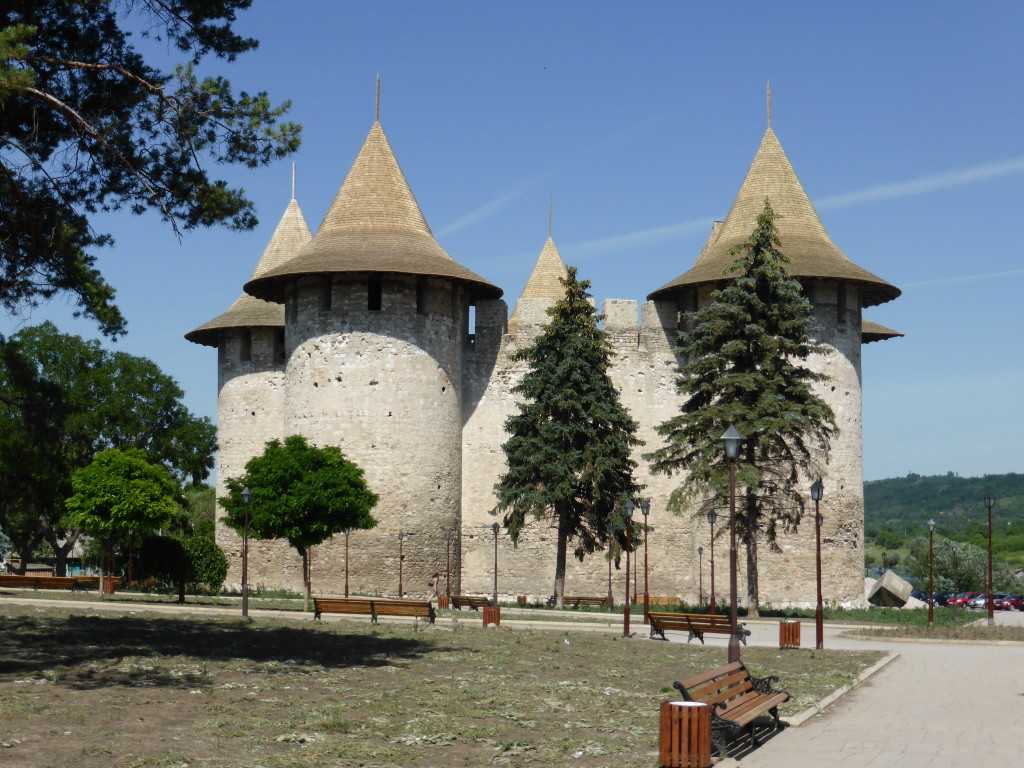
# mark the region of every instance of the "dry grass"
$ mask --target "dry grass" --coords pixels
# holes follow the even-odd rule
[[[301,766],[655,766],[658,702],[672,697],[671,682],[725,662],[725,649],[618,637],[602,633],[483,629],[469,618],[452,626],[396,624],[373,627],[362,621],[329,622],[212,620],[141,615],[103,616],[77,610],[0,606],[0,743],[0,764],[14,768],[73,764],[77,768],[122,768],[204,766],[286,768]],[[786,711],[795,712],[849,681],[879,657],[880,653],[747,648],[742,655],[755,674],[777,674],[793,698]]]

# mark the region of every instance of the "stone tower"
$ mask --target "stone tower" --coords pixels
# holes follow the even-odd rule
[[[815,340],[826,350],[808,360],[807,366],[828,378],[816,386],[817,394],[832,406],[840,432],[833,440],[831,454],[824,481],[826,492],[822,538],[828,593],[840,602],[862,597],[863,537],[863,481],[861,399],[861,343],[900,334],[875,325],[866,336],[861,310],[899,297],[900,290],[851,262],[832,242],[770,125],[725,221],[715,228],[691,270],[650,294],[661,317],[671,318],[709,303],[711,292],[722,283],[722,273],[736,257],[729,252],[750,238],[767,198],[774,210],[782,251],[791,259],[786,271],[799,279],[812,302],[819,331]],[[782,541],[782,554],[771,554],[766,547],[759,547],[759,563],[772,589],[764,591],[776,602],[799,602],[808,600],[806,579],[800,578],[814,562],[814,525],[806,524],[795,537]],[[807,478],[807,486],[816,478]]]
[[[262,299],[285,304],[283,435],[300,434],[316,445],[335,445],[365,470],[368,484],[381,498],[373,513],[379,524],[373,531],[354,531],[350,538],[350,589],[361,594],[425,594],[433,572],[444,572],[446,557],[445,531],[459,531],[462,499],[462,393],[464,356],[472,356],[473,342],[469,327],[470,307],[479,300],[499,298],[501,290],[455,262],[435,240],[380,125],[376,120],[316,235],[292,259],[250,280],[244,290]],[[317,591],[338,591],[337,578],[343,567],[343,535],[315,549],[313,575]]]
[[[243,294],[223,314],[186,334],[186,340],[218,348],[218,449],[217,498],[226,495],[226,480],[244,473],[244,466],[249,459],[261,453],[266,441],[283,438],[285,337],[283,306]],[[275,268],[295,255],[313,236],[293,195],[252,275],[253,279]],[[282,578],[302,580],[297,559],[287,554],[287,543],[250,541],[250,581],[254,584],[278,584]],[[217,525],[217,541],[229,556],[228,583],[240,581],[241,538],[229,527]],[[224,511],[217,505],[218,518]]]

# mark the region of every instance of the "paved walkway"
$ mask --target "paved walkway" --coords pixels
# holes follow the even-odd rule
[[[1024,741],[1024,644],[1003,644],[870,641],[841,636],[841,629],[826,627],[825,648],[894,650],[901,655],[822,714],[773,738],[737,763],[744,768],[961,768],[965,766],[998,767],[1020,765]],[[778,646],[778,626],[754,625],[751,643]],[[1024,612],[996,612],[996,623],[1024,625]],[[814,642],[814,622],[805,622],[802,628],[804,646]]]

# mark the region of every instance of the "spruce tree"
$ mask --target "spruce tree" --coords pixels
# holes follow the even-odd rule
[[[641,488],[634,479],[635,462],[630,458],[632,448],[642,443],[635,435],[637,424],[622,405],[608,373],[612,349],[598,323],[601,319],[589,300],[589,281],[578,281],[575,268],[570,266],[563,282],[566,296],[548,310],[550,321],[532,345],[515,353],[512,359],[529,364],[528,371],[512,391],[522,398],[518,413],[506,420],[505,428],[510,438],[503,444],[508,469],[495,486],[498,502],[494,514],[504,513],[504,524],[515,544],[530,517],[548,520],[558,527],[554,586],[555,604],[562,607],[568,546],[572,544],[579,560],[612,542],[607,528],[610,521],[624,544],[622,508],[625,500],[635,498]]]
[[[646,456],[654,472],[683,475],[682,483],[673,492],[668,506],[677,512],[696,509],[700,515],[729,497],[729,470],[720,436],[733,424],[745,437],[737,464],[737,535],[746,546],[748,606],[751,615],[758,615],[758,543],[760,538],[776,551],[778,534],[797,530],[806,503],[801,482],[820,475],[837,428],[831,407],[813,392],[813,385],[825,378],[800,364],[822,348],[813,343],[813,308],[799,281],[786,273],[787,262],[775,225],[775,215],[767,199],[750,239],[732,253],[738,257],[725,272],[730,281],[712,294],[712,302],[684,317],[688,328],[680,334],[679,353],[683,359],[676,386],[686,398],[680,413],[657,427],[667,445]]]

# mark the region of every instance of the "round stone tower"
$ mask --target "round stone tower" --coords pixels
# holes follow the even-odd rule
[[[266,441],[283,438],[284,387],[284,307],[243,294],[221,315],[185,335],[188,341],[218,348],[218,445],[217,498],[226,495],[226,479],[244,474],[246,461],[262,452]],[[255,278],[293,257],[313,237],[298,205],[293,196],[251,276]],[[250,544],[249,583],[280,583],[283,573],[289,581],[301,584],[301,567],[286,543],[252,540]],[[240,583],[241,537],[227,526],[216,525],[217,541],[229,556],[228,583]],[[224,511],[217,505],[218,519]]]
[[[902,335],[862,319],[861,310],[897,298],[900,290],[851,262],[832,242],[770,125],[725,221],[716,225],[691,270],[650,294],[662,318],[676,318],[709,303],[711,292],[723,282],[723,271],[737,258],[729,252],[749,240],[767,198],[774,209],[782,252],[790,259],[787,271],[800,280],[813,305],[819,330],[815,339],[825,350],[807,361],[807,366],[828,378],[817,386],[817,393],[832,407],[840,432],[832,441],[821,510],[825,520],[822,530],[824,599],[858,603],[863,600],[863,482],[861,400],[861,343]],[[780,538],[781,553],[770,553],[767,547],[759,547],[760,593],[775,602],[812,603],[815,598],[814,564],[815,552],[813,516],[809,516],[796,535]],[[808,488],[815,478],[807,478]]]
[[[254,297],[285,304],[284,435],[301,434],[317,445],[335,445],[366,471],[367,483],[381,498],[373,513],[379,524],[374,530],[352,532],[348,541],[348,586],[353,593],[425,596],[432,573],[446,571],[446,531],[453,531],[453,563],[458,563],[462,470],[462,387],[464,355],[473,353],[468,317],[475,300],[500,298],[501,290],[455,262],[435,240],[399,166],[378,120],[374,125],[315,237],[290,261],[251,280],[244,289]],[[337,536],[314,552],[313,575],[317,591],[339,591],[345,567],[345,536]]]

